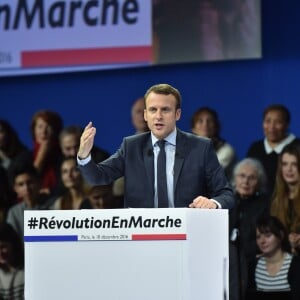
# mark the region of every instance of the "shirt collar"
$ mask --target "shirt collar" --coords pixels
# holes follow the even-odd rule
[[[275,152],[278,154],[280,154],[285,146],[290,143],[296,138],[294,134],[289,134],[286,138],[279,143],[275,148],[271,148],[266,138],[264,140],[264,145],[266,153],[269,154],[274,151]]]
[[[168,142],[170,144],[176,146],[176,141],[177,131],[176,126],[175,128],[164,140]],[[154,146],[158,140],[158,138],[154,136],[152,132],[151,131],[151,135],[152,145]]]

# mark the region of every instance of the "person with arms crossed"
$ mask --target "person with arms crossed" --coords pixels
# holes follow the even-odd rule
[[[106,185],[120,177],[125,175],[124,207],[140,208],[167,207],[184,207],[213,209],[218,208],[231,209],[234,205],[234,199],[231,187],[227,180],[223,169],[220,165],[210,140],[184,132],[176,127],[176,123],[181,117],[181,95],[177,89],[167,84],[158,84],[149,88],[145,95],[145,106],[144,117],[148,124],[150,131],[142,134],[125,137],[119,150],[105,161],[97,164],[91,160],[90,152],[93,146],[96,129],[91,122],[86,126],[82,135],[77,156],[79,168],[88,183],[94,185]],[[161,189],[165,189],[164,196],[161,196]],[[165,149],[157,144],[165,144]],[[161,166],[165,167],[166,171],[161,171]]]

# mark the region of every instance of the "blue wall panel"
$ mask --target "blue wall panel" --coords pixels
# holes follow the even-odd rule
[[[300,20],[297,13],[300,9],[300,3],[294,1],[276,2],[269,0],[262,0],[263,59],[174,65],[137,68],[122,70],[95,71],[91,72],[0,78],[0,117],[9,120],[20,134],[21,138],[27,145],[31,147],[31,139],[29,129],[30,120],[35,111],[46,108],[54,110],[60,113],[64,119],[65,125],[76,124],[84,126],[91,119],[97,128],[96,144],[113,153],[119,145],[123,136],[133,133],[130,121],[130,108],[133,100],[144,94],[145,90],[152,84],[166,82],[172,84],[182,92],[183,100],[183,113],[182,118],[178,124],[180,128],[189,131],[191,114],[199,107],[205,105],[211,106],[218,111],[222,124],[222,136],[236,148],[240,159],[244,156],[251,142],[262,137],[262,129],[261,125],[263,108],[272,103],[283,103],[291,110],[292,116],[291,130],[300,137],[299,119],[300,115],[300,44],[297,40],[300,34]]]

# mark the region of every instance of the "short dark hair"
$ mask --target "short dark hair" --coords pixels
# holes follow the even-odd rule
[[[147,98],[151,92],[158,94],[170,95],[170,94],[174,96],[176,100],[176,109],[182,108],[181,107],[181,95],[179,91],[175,88],[168,84],[158,84],[151,86],[146,92],[144,96],[145,100],[145,104]]]
[[[19,268],[23,268],[24,264],[24,253],[23,244],[19,236],[11,225],[7,223],[1,221],[0,226],[0,241],[5,242],[7,242],[11,244],[13,253],[13,258],[12,265],[15,267]]]
[[[273,105],[269,105],[264,111],[263,114],[263,118],[265,118],[266,114],[270,112],[271,111],[279,111],[282,115],[286,123],[287,124],[289,125],[291,120],[291,116],[290,112],[287,107],[281,104],[271,104]]]
[[[18,164],[13,167],[10,173],[10,178],[11,186],[14,186],[16,178],[20,175],[27,174],[34,178],[38,181],[40,180],[39,177],[39,175],[37,169],[30,163],[20,163],[20,165],[18,165]]]
[[[75,135],[79,140],[81,136],[83,131],[82,127],[77,125],[70,125],[65,127],[60,131],[59,136],[59,141],[61,142],[62,139],[67,135]]]
[[[281,240],[281,248],[282,250],[287,252],[291,252],[290,242],[289,244],[287,229],[283,224],[277,217],[273,216],[269,216],[263,215],[258,220],[256,224],[256,228],[262,233],[271,233]]]

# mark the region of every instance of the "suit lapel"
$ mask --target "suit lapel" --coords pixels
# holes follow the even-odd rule
[[[182,167],[185,158],[186,152],[186,138],[182,133],[181,131],[177,129],[176,145],[176,149],[174,167],[174,196],[178,180]]]
[[[149,135],[149,137],[146,142],[143,149],[143,156],[145,167],[146,172],[147,176],[147,183],[150,189],[151,193],[149,199],[154,199],[154,157],[153,148],[151,140],[151,135]]]

